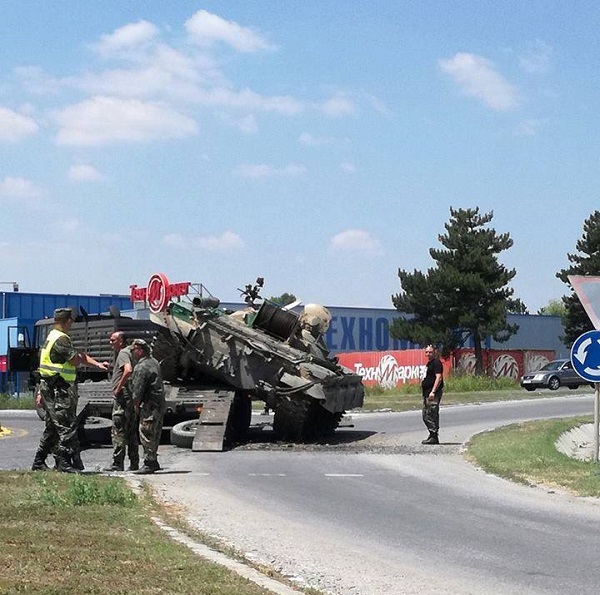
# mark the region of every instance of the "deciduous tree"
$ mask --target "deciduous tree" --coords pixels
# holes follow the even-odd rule
[[[488,226],[493,217],[493,212],[480,214],[478,209],[450,209],[450,220],[445,225],[446,233],[437,237],[444,249],[430,249],[429,253],[436,264],[425,273],[417,270],[411,273],[399,268],[398,273],[402,290],[399,294],[392,296],[393,306],[407,317],[394,320],[390,330],[392,337],[409,340],[421,345],[432,344],[441,348],[443,354],[448,354],[464,344],[468,338],[472,337],[476,358],[476,373],[483,374],[483,361],[482,344],[488,336],[498,341],[505,341],[518,330],[518,326],[507,324],[507,313],[526,310],[520,300],[512,299],[513,291],[508,285],[516,273],[498,262],[498,255],[512,246],[513,242],[508,233],[499,234]]]

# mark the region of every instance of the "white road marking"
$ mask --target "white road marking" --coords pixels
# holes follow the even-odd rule
[[[284,477],[288,475],[284,473],[283,473],[248,473],[249,476],[254,477]]]
[[[327,477],[364,477],[364,474],[354,474],[348,473],[344,474],[340,473],[325,473],[324,475]]]

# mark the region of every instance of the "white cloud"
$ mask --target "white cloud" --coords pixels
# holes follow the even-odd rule
[[[537,134],[540,124],[539,120],[533,120],[531,119],[522,121],[518,124],[515,130],[515,134],[518,136],[534,136]]]
[[[198,102],[208,105],[213,105],[221,107],[226,107],[250,111],[277,112],[286,115],[296,115],[303,111],[304,107],[300,101],[288,96],[263,96],[255,92],[248,89],[237,91],[227,88],[220,88],[216,87],[207,91],[199,91],[197,98]]]
[[[247,53],[275,49],[275,47],[270,44],[260,35],[251,29],[240,25],[233,21],[228,21],[216,15],[200,9],[184,24],[194,43],[204,47],[210,47],[219,42],[224,43],[241,52]]]
[[[33,198],[41,196],[42,193],[40,189],[31,181],[21,177],[6,177],[0,183],[0,198]]]
[[[37,133],[39,128],[37,124],[32,118],[25,116],[6,108],[0,107],[0,141],[4,141],[15,142]]]
[[[336,94],[320,104],[319,109],[324,112],[327,116],[337,118],[351,115],[356,112],[356,106],[353,100],[343,94]]]
[[[61,220],[60,223],[62,230],[68,232],[74,232],[81,227],[81,223],[79,219],[75,218],[70,218],[65,220]]]
[[[241,164],[236,168],[236,172],[240,177],[256,179],[263,179],[271,177],[295,176],[305,173],[306,167],[301,164],[289,164],[280,169],[267,164]]]
[[[553,48],[547,44],[539,40],[535,40],[529,44],[524,53],[519,59],[519,66],[525,71],[532,74],[543,74],[549,71],[551,66],[551,60],[553,52]]]
[[[64,85],[64,81],[52,77],[43,71],[41,68],[33,66],[27,66],[23,67],[14,67],[13,73],[20,84],[29,92],[36,95],[40,95],[47,97],[50,95],[56,95]]]
[[[100,41],[92,46],[101,54],[108,55],[144,45],[154,40],[158,33],[158,28],[148,21],[143,20],[136,23],[126,25],[117,29],[111,34],[101,36]]]
[[[500,74],[496,71],[493,64],[483,57],[467,53],[458,53],[452,58],[438,61],[441,69],[452,77],[459,86],[464,94],[480,99],[490,108],[500,111],[515,108],[520,104],[516,89]]]
[[[303,132],[299,137],[299,143],[308,146],[320,146],[333,143],[336,140],[330,137],[319,136],[313,135],[307,132]]]
[[[339,233],[331,238],[330,243],[330,249],[335,252],[345,252],[350,251],[357,252],[382,253],[382,249],[379,241],[374,238],[366,231],[358,229],[350,229]]]
[[[196,122],[191,118],[180,113],[169,107],[156,103],[144,102],[132,99],[128,100],[106,97],[94,97],[66,108],[57,114],[56,119],[60,128],[57,135],[57,143],[65,145],[90,146],[105,144],[118,141],[140,142],[158,139],[181,138],[196,134],[198,130]]]
[[[241,117],[235,117],[228,113],[219,113],[221,120],[230,126],[246,134],[255,134],[259,128],[255,116],[251,114]]]
[[[356,170],[356,168],[352,163],[348,162],[342,162],[340,165],[340,169],[348,173],[354,173]]]
[[[68,176],[71,180],[78,181],[99,181],[103,179],[102,174],[93,166],[85,164],[80,164],[78,165],[74,165],[69,168]]]
[[[228,229],[219,236],[209,236],[191,237],[187,238],[180,234],[168,234],[163,237],[162,241],[166,246],[177,249],[182,249],[194,245],[209,251],[218,252],[236,250],[240,249],[244,247],[244,243],[240,236]]]

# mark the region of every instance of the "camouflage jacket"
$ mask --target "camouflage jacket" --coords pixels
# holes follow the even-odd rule
[[[165,395],[162,376],[159,364],[154,358],[148,356],[143,358],[138,361],[134,368],[131,383],[131,389],[134,400],[139,400],[141,403],[154,404],[161,407],[165,404]]]

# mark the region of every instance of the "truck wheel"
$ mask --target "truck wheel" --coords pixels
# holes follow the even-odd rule
[[[90,416],[85,419],[84,423],[80,425],[80,443],[87,444],[102,444],[111,442],[111,438],[112,420],[101,417]]]
[[[179,423],[172,427],[170,433],[170,440],[172,445],[182,448],[191,448],[196,431],[200,421],[198,420],[190,420]]]

